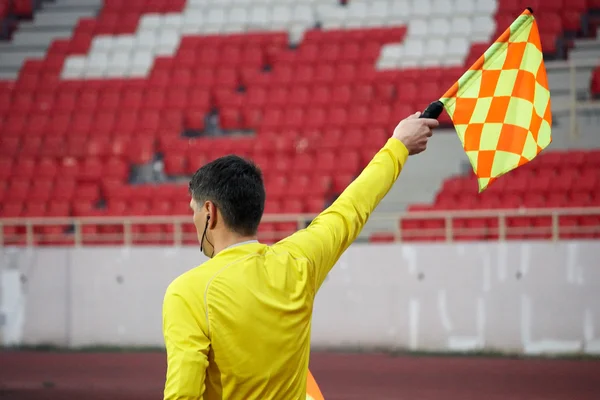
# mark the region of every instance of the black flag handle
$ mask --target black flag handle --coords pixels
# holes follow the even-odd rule
[[[425,110],[422,113],[419,118],[428,118],[437,119],[441,114],[444,108],[443,104],[441,101],[437,100],[429,104]]]

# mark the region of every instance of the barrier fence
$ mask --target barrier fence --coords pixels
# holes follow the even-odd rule
[[[371,217],[371,223],[378,220],[395,221],[396,230],[372,234],[369,239],[376,242],[457,241],[549,240],[578,239],[600,239],[600,207],[589,208],[486,210],[446,210],[392,214],[377,213]],[[198,244],[197,233],[189,216],[128,216],[61,218],[22,218],[0,219],[0,245],[5,246],[28,246],[61,245],[81,246],[94,245],[153,245],[176,246]],[[307,226],[315,216],[304,214],[279,214],[264,216],[259,232],[259,239],[267,243],[273,242]]]

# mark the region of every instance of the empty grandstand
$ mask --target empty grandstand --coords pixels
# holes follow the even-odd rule
[[[232,152],[253,158],[265,172],[268,191],[267,214],[315,214],[340,193],[382,144],[401,117],[428,104],[454,82],[524,7],[525,2],[484,0],[430,1],[237,1],[103,1],[96,0],[2,1],[4,43],[0,49],[1,176],[0,195],[3,218],[21,218],[2,229],[5,244],[24,244],[28,239],[38,244],[73,243],[79,232],[94,244],[122,242],[123,226],[86,223],[80,229],[68,221],[26,229],[25,218],[155,216],[188,215],[184,179],[207,160]],[[548,65],[555,123],[552,149],[518,173],[505,177],[483,196],[476,195],[476,186],[464,168],[464,156],[452,130],[438,135],[428,154],[410,164],[400,182],[380,207],[380,213],[438,210],[544,208],[546,215],[506,219],[506,228],[526,228],[506,237],[552,236],[551,214],[559,207],[592,207],[600,205],[598,151],[598,136],[594,134],[596,105],[589,102],[595,95],[600,47],[594,35],[600,21],[594,1],[527,1],[536,11]],[[446,225],[477,228],[460,236],[474,241],[498,237],[498,217],[446,221],[428,218],[404,221],[405,239],[422,240],[446,236]],[[559,226],[588,228],[560,233],[559,237],[598,236],[598,214],[559,217]],[[174,224],[165,222],[133,226],[133,233],[148,243],[173,243]],[[364,233],[379,241],[398,229],[398,219],[375,217]],[[275,239],[306,222],[288,218],[263,224],[264,239]],[[191,225],[183,224],[183,237],[195,241]],[[444,114],[440,120],[451,129],[450,119]]]

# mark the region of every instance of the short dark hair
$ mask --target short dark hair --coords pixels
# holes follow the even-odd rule
[[[261,170],[252,162],[236,155],[227,155],[210,162],[198,169],[193,176],[189,184],[189,191],[195,201],[200,205],[206,201],[212,201],[219,210],[227,227],[240,235],[251,236],[256,234],[264,211],[266,194]]]

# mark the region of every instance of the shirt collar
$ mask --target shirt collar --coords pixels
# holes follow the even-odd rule
[[[222,251],[234,248],[242,245],[254,243],[259,243],[258,240],[249,240],[247,241],[246,241],[234,244],[227,247],[222,250]]]
[[[238,250],[241,246],[246,245],[255,244],[259,244],[261,243],[257,240],[247,240],[249,241],[240,242],[229,246],[220,251],[220,252],[213,257],[213,259],[217,257],[227,256],[231,256],[233,254],[238,254],[239,250]]]

